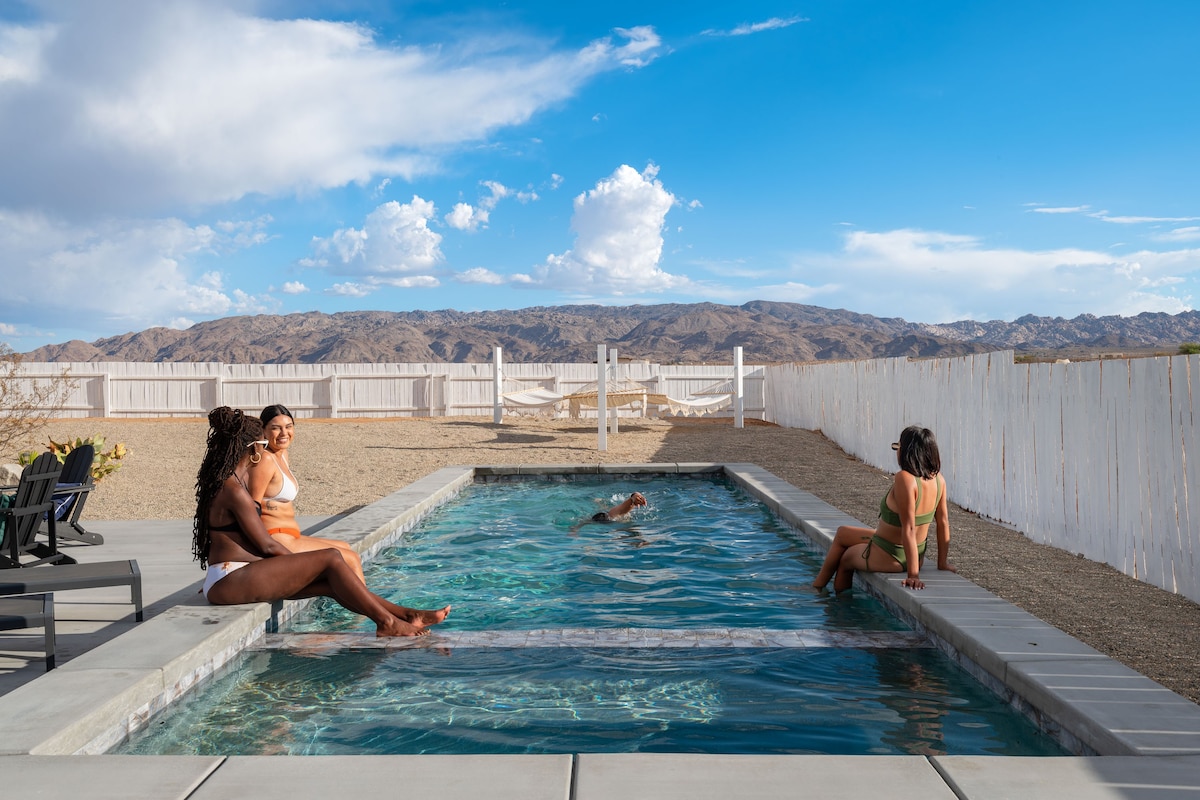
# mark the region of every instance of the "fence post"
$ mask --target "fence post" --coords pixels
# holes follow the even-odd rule
[[[339,413],[338,402],[338,391],[337,374],[333,373],[328,377],[329,387],[330,417],[334,419],[338,418]]]
[[[111,394],[110,375],[108,371],[105,371],[102,376],[101,397],[101,416],[107,419],[110,415],[111,409]]]
[[[618,350],[616,348],[609,350],[609,360],[612,366],[612,370],[614,383],[619,382],[619,367]],[[616,403],[611,410],[611,419],[610,432],[617,435],[619,424],[619,408]]]
[[[744,403],[743,380],[743,346],[735,346],[734,351],[734,427],[740,429],[744,427]]]
[[[219,372],[213,377],[214,385],[214,408],[220,407],[225,405],[223,387],[223,377]]]
[[[493,364],[494,403],[493,414],[493,420],[494,424],[502,424],[503,416],[503,396],[502,359],[502,347],[497,345],[494,349]]]
[[[597,349],[597,392],[598,438],[597,450],[604,453],[607,449],[606,429],[607,423],[606,373],[606,349],[604,344],[598,344]]]

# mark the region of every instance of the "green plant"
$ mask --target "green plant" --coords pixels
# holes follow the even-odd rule
[[[118,443],[106,451],[102,450],[105,443],[104,437],[96,435],[91,437],[70,439],[60,443],[49,439],[47,450],[55,455],[60,463],[64,462],[67,454],[82,445],[92,445],[95,450],[91,471],[94,482],[98,484],[101,480],[119,469],[122,461],[129,452],[124,443]],[[18,460],[21,465],[29,465],[42,451],[30,450],[19,454]]]
[[[1200,354],[1200,343],[1188,342],[1180,345],[1179,350],[1179,354],[1189,355],[1196,354]]]

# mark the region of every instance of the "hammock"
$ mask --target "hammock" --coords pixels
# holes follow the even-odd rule
[[[606,384],[606,407],[642,406],[667,406],[672,414],[685,416],[706,414],[721,409],[732,402],[732,388],[723,393],[716,392],[723,384],[718,384],[682,399],[672,398],[664,394],[653,392],[637,382],[629,381],[611,381]],[[577,418],[582,408],[596,408],[598,404],[598,386],[594,382],[563,398],[569,403],[570,417]]]
[[[515,389],[501,393],[501,400],[505,410],[523,416],[530,416],[546,414],[553,416],[560,411],[564,396],[539,385],[522,387],[519,379],[504,378],[505,384]]]

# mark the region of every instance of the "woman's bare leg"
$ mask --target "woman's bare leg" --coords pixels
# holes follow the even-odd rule
[[[335,549],[340,552],[347,563],[365,585],[365,580],[361,558],[357,552],[345,542],[337,540],[308,536],[295,537],[287,534],[272,534],[272,538],[284,545],[292,553],[310,552],[321,549]]]
[[[285,598],[329,596],[345,608],[368,617],[376,624],[378,636],[410,636],[428,634],[423,625],[400,619],[392,614],[383,600],[369,591],[353,572],[337,550],[327,548],[308,552],[262,559],[237,570],[216,583],[209,591],[209,602],[220,605],[256,602],[271,602]]]
[[[815,588],[820,589],[825,587],[838,571],[845,553],[848,548],[860,545],[865,545],[875,533],[873,529],[857,526],[841,526],[837,530],[834,540],[826,556],[822,566],[813,584]],[[836,581],[834,590],[838,590]]]

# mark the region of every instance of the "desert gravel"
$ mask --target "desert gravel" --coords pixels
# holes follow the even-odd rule
[[[346,513],[374,501],[443,466],[475,464],[701,462],[753,462],[870,525],[891,476],[848,455],[818,432],[782,428],[752,421],[738,430],[727,420],[627,420],[608,439],[608,451],[599,454],[595,426],[577,421],[510,417],[500,426],[487,419],[455,417],[299,421],[291,458],[302,487],[297,508],[302,515]],[[952,505],[950,560],[965,577],[1192,700],[1200,703],[1200,605],[1134,580],[1105,565],[1043,545]],[[110,444],[123,441],[130,451],[120,470],[102,483],[86,506],[86,518],[109,520],[189,518],[194,512],[194,478],[204,450],[207,424],[204,420],[83,420],[55,421],[45,433],[53,438],[99,434]]]

